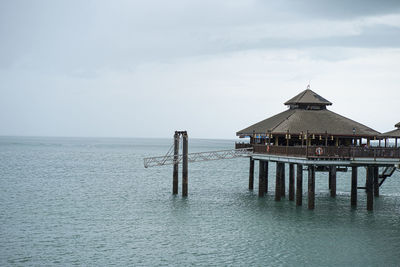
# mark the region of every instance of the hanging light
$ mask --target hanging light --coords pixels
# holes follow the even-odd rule
[[[320,134],[319,136],[319,140],[322,140],[322,136]]]
[[[289,133],[288,138],[289,139],[291,139],[291,135]]]
[[[333,134],[331,137],[332,142],[334,139]]]
[[[312,137],[312,139],[315,139],[315,134],[313,134]]]

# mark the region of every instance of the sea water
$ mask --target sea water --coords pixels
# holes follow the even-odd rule
[[[167,152],[173,139],[72,138],[58,138],[0,137],[0,266],[68,266],[72,265],[93,266],[186,266],[190,265],[211,266],[400,266],[400,173],[396,172],[381,186],[380,197],[374,199],[374,212],[366,212],[366,196],[363,190],[358,190],[358,208],[353,210],[350,206],[351,171],[338,173],[336,199],[329,197],[327,174],[317,172],[316,177],[316,190],[315,211],[307,210],[307,173],[304,171],[303,186],[304,195],[302,207],[297,207],[286,198],[279,202],[274,201],[275,164],[269,164],[269,191],[265,198],[257,197],[257,177],[254,192],[248,190],[249,158],[189,163],[189,196],[182,199],[180,187],[178,196],[172,196],[172,165],[145,169],[143,165],[143,157],[162,155]],[[189,152],[229,149],[233,148],[234,140],[210,140],[190,139]],[[365,168],[359,168],[359,187],[365,184]],[[258,177],[258,164],[256,163],[254,176]]]

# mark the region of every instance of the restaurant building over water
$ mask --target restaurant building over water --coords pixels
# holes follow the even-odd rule
[[[315,171],[329,171],[329,186],[331,198],[336,196],[336,171],[351,169],[351,206],[357,206],[357,189],[367,190],[367,210],[373,210],[373,198],[379,196],[379,188],[387,177],[391,176],[400,162],[400,150],[397,145],[397,140],[400,136],[400,123],[396,124],[397,130],[382,134],[367,126],[331,111],[326,107],[332,105],[331,102],[314,92],[309,88],[284,103],[289,109],[236,132],[240,138],[250,138],[249,143],[236,143],[236,148],[252,147],[253,151],[250,157],[249,189],[252,190],[254,186],[254,161],[259,160],[259,196],[263,196],[268,190],[268,162],[276,162],[275,200],[279,201],[285,194],[285,163],[289,164],[289,200],[294,201],[295,197],[297,205],[302,205],[302,179],[304,169],[308,170],[308,208],[313,209],[315,205]],[[358,188],[357,175],[359,167],[365,167],[367,170],[365,186]],[[295,191],[295,176],[297,176],[297,188]]]

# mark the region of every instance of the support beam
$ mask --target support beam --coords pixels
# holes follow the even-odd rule
[[[313,210],[315,206],[315,169],[314,165],[310,165],[309,167],[308,165],[308,209],[309,209]]]
[[[331,166],[329,172],[330,188],[330,196],[334,198],[336,197],[336,166]]]
[[[183,150],[182,169],[182,196],[186,197],[188,194],[188,136],[185,132],[182,136],[183,136]]]
[[[373,184],[374,168],[373,166],[369,166],[367,167],[366,182],[367,202],[367,209],[368,211],[372,211],[373,209]]]
[[[249,173],[249,190],[253,190],[254,188],[254,160],[251,156],[250,158],[250,162]]]
[[[303,180],[303,165],[299,164],[297,164],[297,177],[296,194],[296,204],[297,206],[301,206],[302,204],[302,190]]]
[[[373,180],[374,179],[373,183],[374,195],[375,197],[379,197],[379,167],[375,166],[374,169],[374,176]]]
[[[280,163],[281,165],[281,197],[285,197],[285,163]]]
[[[276,176],[275,197],[275,201],[280,201],[281,199],[281,166],[282,164],[278,162],[276,162]]]
[[[294,165],[295,164],[291,163],[289,165],[289,201],[294,201],[295,195],[295,187],[294,183],[295,183]]]
[[[351,206],[356,207],[357,205],[357,184],[358,168],[356,166],[352,166],[352,174],[351,191]]]
[[[265,172],[264,181],[264,191],[266,195],[268,192],[268,173],[269,163],[268,161],[264,161],[264,174]]]
[[[174,195],[178,194],[178,179],[179,165],[178,161],[179,155],[179,134],[176,132],[175,131],[174,138],[174,155],[173,174],[173,190],[172,190]]]
[[[263,197],[265,192],[265,184],[264,180],[265,174],[265,166],[264,161],[260,160],[259,161],[259,185],[258,190],[259,188],[258,195],[259,197]]]

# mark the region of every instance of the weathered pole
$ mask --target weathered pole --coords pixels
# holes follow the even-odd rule
[[[266,195],[268,192],[268,168],[269,163],[268,161],[264,161],[264,174],[265,172],[264,181],[264,191]]]
[[[315,205],[315,169],[314,165],[310,165],[308,168],[308,209],[314,209]]]
[[[278,162],[276,162],[276,176],[275,197],[275,201],[280,201],[281,199],[281,168],[281,164]]]
[[[296,194],[296,204],[297,206],[301,206],[302,204],[302,189],[303,181],[302,183],[303,173],[303,167],[301,164],[297,164],[297,177]]]
[[[374,179],[373,177],[374,181],[373,180],[374,195],[375,197],[379,197],[379,168],[380,167],[376,166],[374,168]]]
[[[352,174],[351,191],[351,206],[357,206],[357,184],[358,168],[356,166],[352,166]]]
[[[178,180],[179,162],[178,163],[179,156],[179,135],[177,131],[175,131],[174,138],[174,155],[173,174],[173,195],[178,194]]]
[[[331,166],[329,170],[330,189],[330,196],[334,198],[335,197],[336,197],[336,166]]]
[[[289,165],[289,201],[294,201],[295,195],[295,182],[294,165],[295,164],[291,163]]]
[[[280,163],[281,165],[281,186],[280,184],[281,188],[281,197],[285,197],[285,163]]]
[[[182,196],[186,197],[188,194],[188,136],[186,132],[182,134],[183,138],[183,151],[182,170]]]
[[[265,173],[265,166],[264,161],[260,160],[259,161],[259,188],[258,195],[259,197],[263,197],[265,192],[265,185],[264,181]]]
[[[373,209],[373,184],[374,168],[373,166],[369,166],[367,167],[366,182],[367,202],[367,209],[368,211],[372,211]]]
[[[250,162],[249,175],[249,190],[253,190],[254,188],[254,160],[251,156],[250,158]]]

